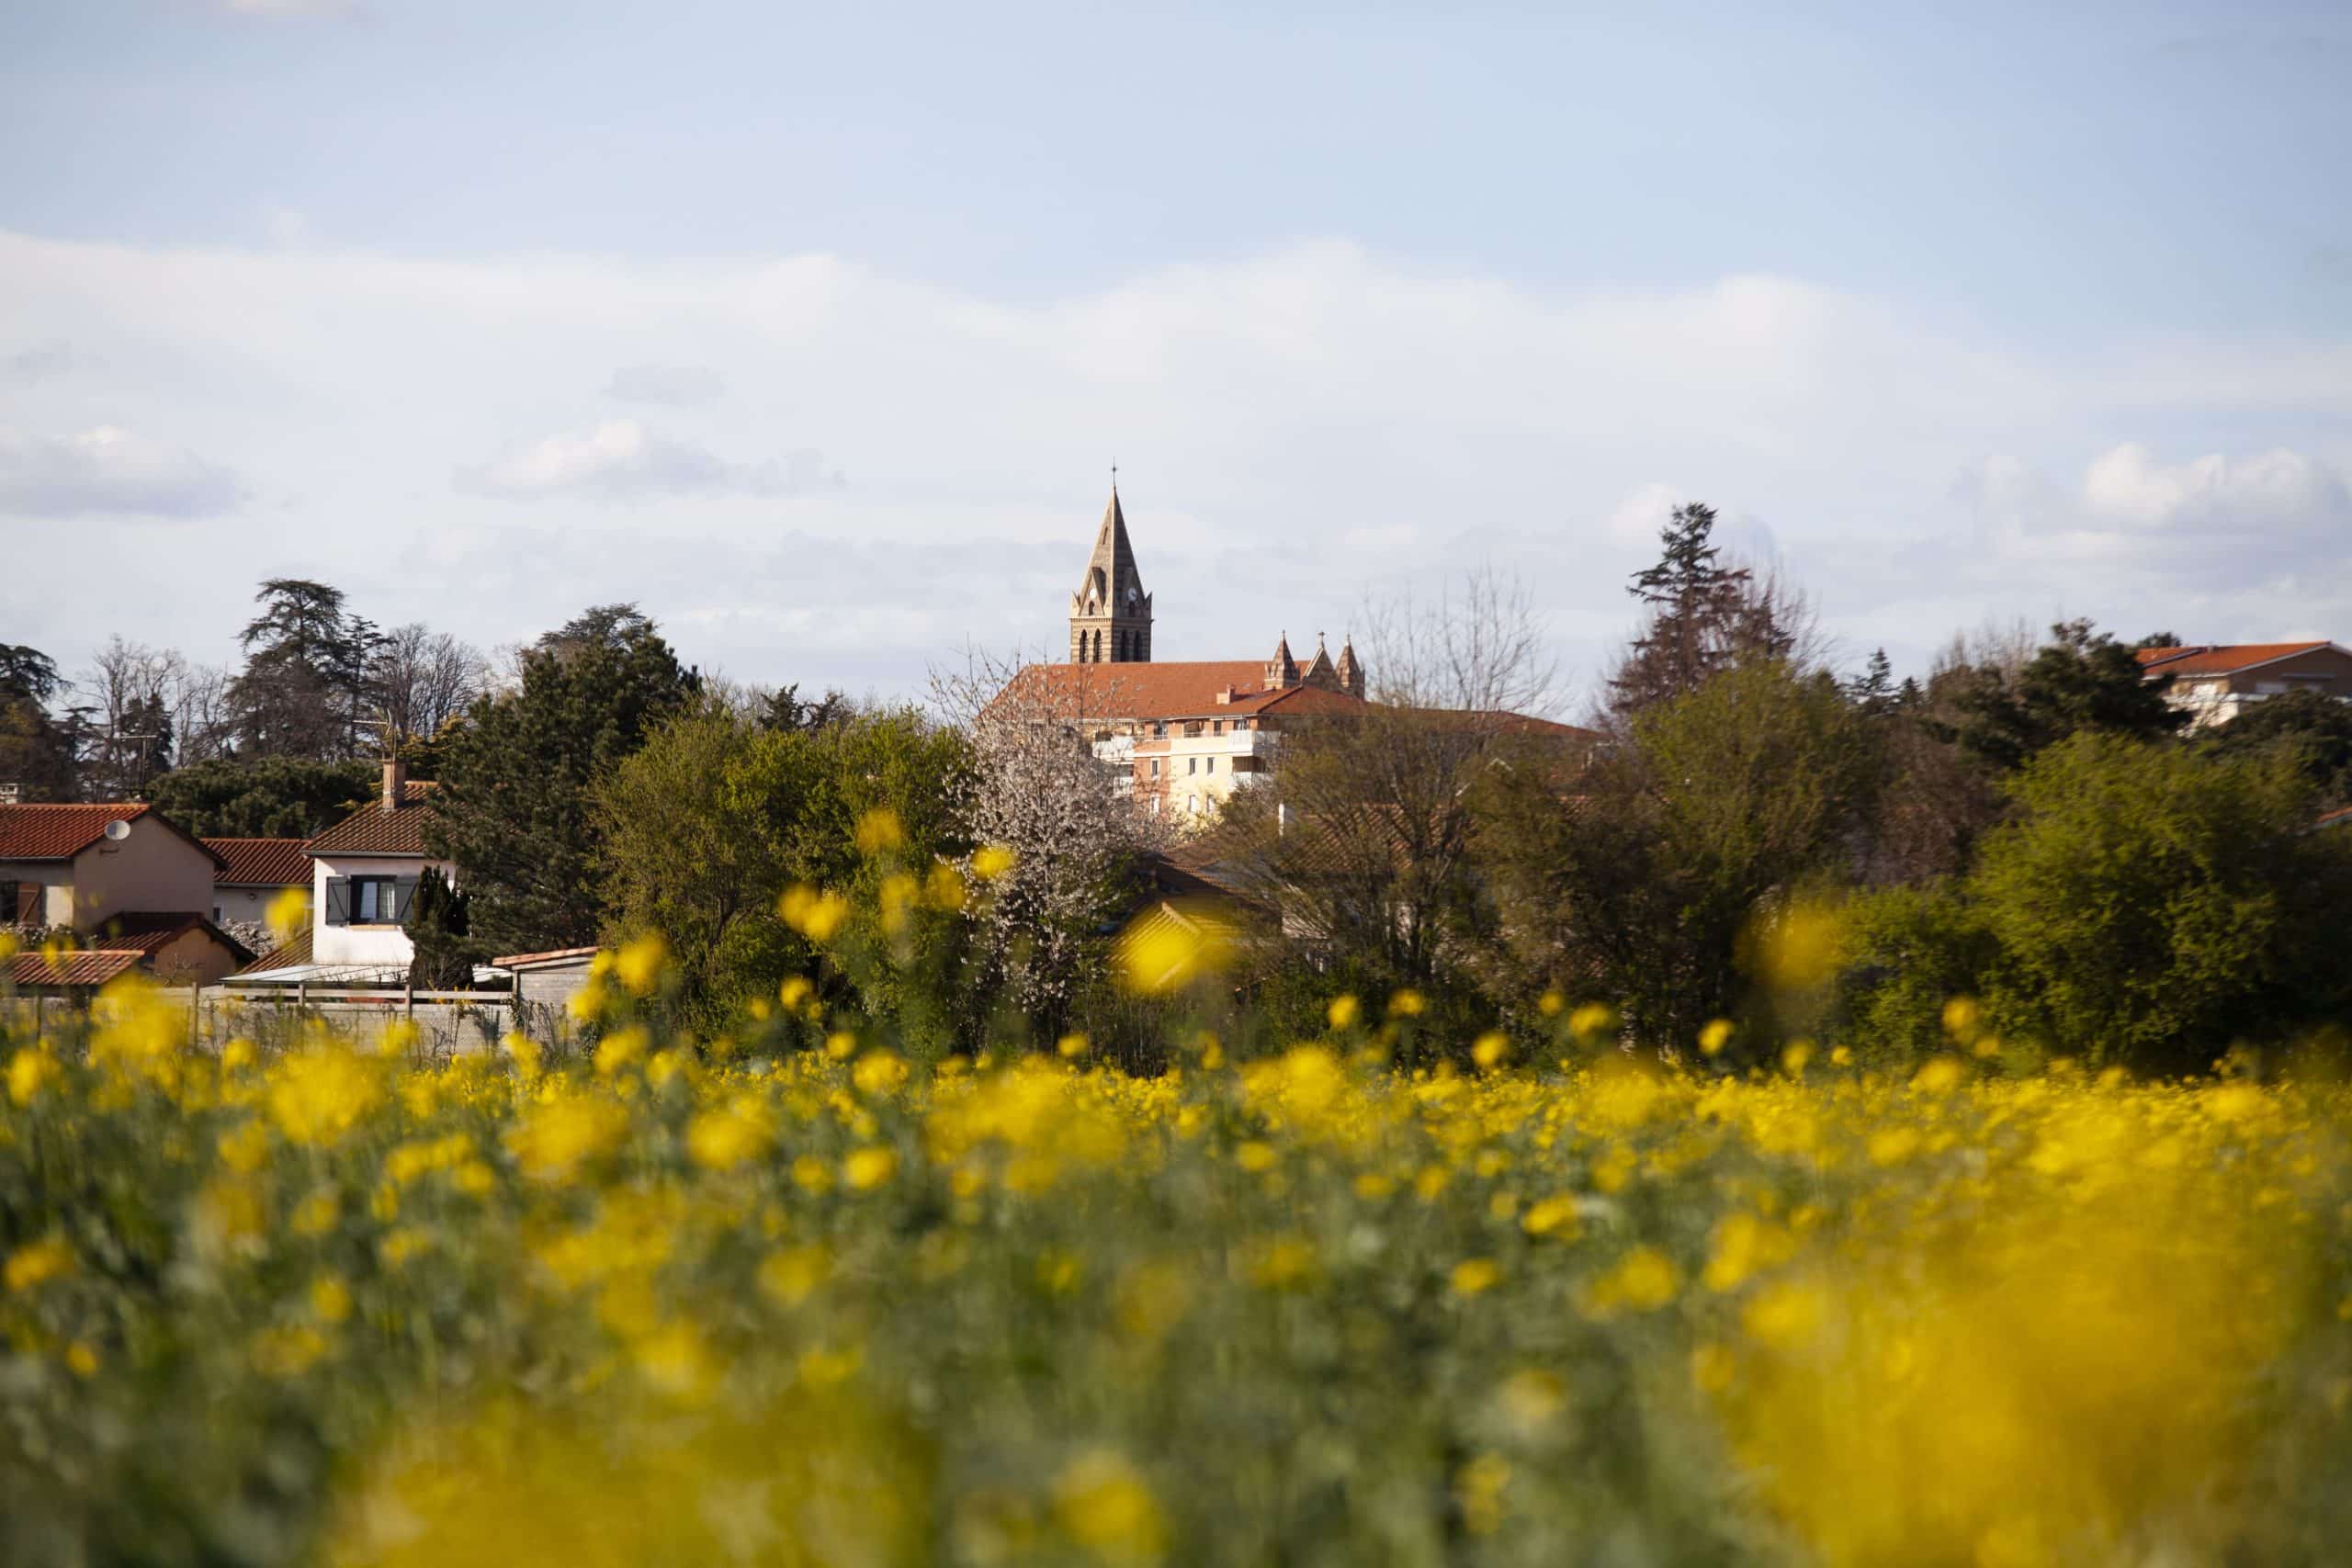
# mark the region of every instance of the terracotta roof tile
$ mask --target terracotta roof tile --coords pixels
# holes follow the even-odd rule
[[[151,809],[143,803],[115,804],[0,804],[0,860],[68,860],[102,839],[108,822],[136,818]]]
[[[18,953],[7,961],[6,975],[9,984],[18,988],[42,987],[98,987],[140,964],[144,955],[138,951],[96,950],[60,954],[54,964],[40,953]]]
[[[307,925],[295,937],[237,972],[242,975],[288,968],[309,964],[312,961],[312,931]]]
[[[201,915],[188,912],[125,912],[108,918],[89,939],[100,949],[109,951],[133,951],[151,957],[192,930],[202,930],[232,952],[240,962],[252,958],[252,951]]]
[[[1029,665],[1017,673],[997,700],[1032,705],[1068,718],[1113,720],[1249,716],[1278,705],[1286,712],[1356,710],[1367,705],[1359,698],[1317,687],[1266,688],[1264,661],[1246,660]],[[1218,700],[1230,690],[1232,701]]]
[[[226,863],[216,873],[215,884],[233,886],[306,886],[311,882],[311,865],[303,839],[208,838],[200,841]]]
[[[2177,676],[2197,677],[2226,674],[2297,654],[2328,648],[2332,645],[2324,639],[2245,645],[2191,645],[2180,648],[2138,649],[2134,655],[2151,674],[2169,678]]]
[[[424,856],[424,803],[435,785],[429,781],[407,781],[399,810],[387,813],[379,801],[371,801],[308,842],[311,854],[341,853],[407,855]]]
[[[593,957],[599,948],[589,946],[494,957],[489,962],[496,967],[529,966]]]

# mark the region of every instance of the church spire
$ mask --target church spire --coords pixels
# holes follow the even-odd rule
[[[1114,484],[1080,588],[1072,596],[1069,616],[1072,662],[1142,662],[1150,659],[1151,596],[1143,590],[1114,475]]]

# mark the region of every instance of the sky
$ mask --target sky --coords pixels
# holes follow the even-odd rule
[[[1957,632],[2085,615],[2129,638],[2163,628],[2198,641],[2352,635],[2352,17],[2339,5],[944,6],[395,0],[16,0],[0,16],[0,635],[79,670],[111,633],[227,664],[263,578],[319,577],[381,626],[422,620],[488,648],[527,640],[590,604],[637,601],[692,662],[742,681],[909,696],[969,649],[1057,649],[1115,463],[1162,659],[1245,658],[1350,633],[1406,595],[1427,602],[1479,568],[1517,579],[1543,615],[1573,710],[1635,623],[1625,588],[1677,502],[1715,505],[1725,542],[1804,587],[1846,664],[1881,647],[1917,671]]]

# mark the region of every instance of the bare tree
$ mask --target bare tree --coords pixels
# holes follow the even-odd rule
[[[959,804],[975,844],[1012,852],[973,907],[977,956],[988,971],[981,980],[1025,1020],[1049,1032],[1067,1020],[1087,980],[1105,971],[1108,925],[1123,909],[1137,861],[1161,831],[1117,789],[1118,771],[1095,754],[1104,711],[1117,705],[1112,691],[1119,666],[1024,664],[971,649],[962,671],[933,669],[930,684],[933,709],[969,736],[975,761]]]
[[[435,632],[421,623],[411,623],[384,635],[370,663],[369,679],[386,750],[433,737],[490,687],[490,662],[478,649],[447,633]]]
[[[172,766],[175,699],[186,674],[186,661],[176,650],[156,649],[115,635],[97,651],[74,683],[82,700],[74,710],[81,723],[84,789],[96,799],[133,799],[142,795],[149,781]]]
[[[186,767],[231,756],[235,735],[236,715],[230,700],[231,672],[219,666],[188,663],[182,665],[172,708],[176,765]]]

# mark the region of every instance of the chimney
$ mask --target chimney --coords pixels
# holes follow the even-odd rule
[[[401,805],[406,781],[405,762],[396,757],[384,761],[382,773],[382,809],[388,814],[396,812]]]

